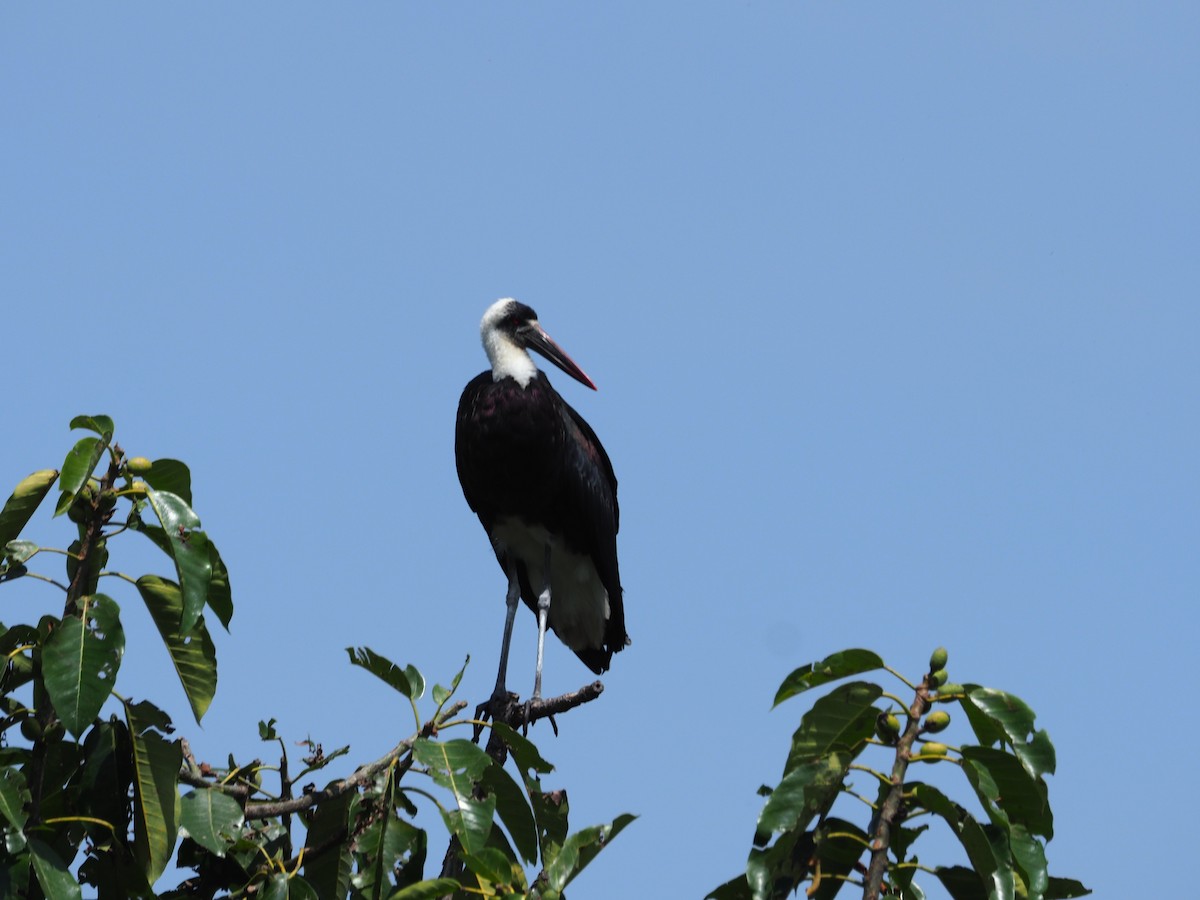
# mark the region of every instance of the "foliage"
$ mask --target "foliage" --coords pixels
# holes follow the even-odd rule
[[[467,704],[454,698],[462,670],[446,686],[432,685],[413,666],[401,667],[366,648],[349,649],[350,660],[409,699],[413,726],[388,753],[318,790],[294,788],[348,753],[349,747],[328,752],[311,740],[296,772],[272,720],[258,723],[260,740],[279,748],[278,765],[229,760],[223,767],[197,762],[165,712],[148,700],[134,700],[115,691],[127,642],[121,618],[139,597],[165,647],[198,724],[216,696],[217,662],[207,614],[228,628],[234,615],[229,573],[194,510],[189,469],[179,460],[130,457],[113,441],[114,423],[106,416],[79,416],[70,427],[84,430],[59,469],[41,469],[21,481],[0,511],[0,584],[27,577],[57,588],[64,602],[34,623],[0,625],[0,644],[5,660],[0,676],[0,763],[0,896],[81,898],[84,884],[99,898],[250,896],[270,898],[429,898],[450,895],[554,898],[633,817],[624,814],[608,824],[569,832],[566,792],[544,789],[540,779],[552,769],[529,740],[503,724],[493,724],[487,752],[466,738],[444,738],[442,734],[478,724],[459,715]],[[108,567],[110,543],[140,533],[162,551],[169,562],[167,574],[128,575]],[[56,517],[66,513],[76,533],[66,550],[43,546],[23,537],[27,524],[57,483]],[[436,811],[450,835],[450,848],[440,873],[426,871],[430,837],[415,821],[419,804]],[[65,559],[66,583],[29,567],[58,555]],[[184,876],[174,888],[158,888],[173,860]]]
[[[921,873],[935,876],[955,900],[1057,900],[1091,893],[1077,881],[1049,876],[1045,849],[1054,832],[1045,776],[1053,774],[1057,760],[1047,732],[1034,729],[1034,712],[1016,696],[976,685],[948,683],[944,647],[931,655],[929,671],[917,685],[905,680],[872,651],[852,648],[795,670],[782,683],[775,697],[775,706],[808,690],[872,671],[885,670],[914,692],[911,703],[889,693],[879,684],[858,680],[840,684],[812,704],[795,731],[780,783],[760,790],[767,799],[760,814],[745,872],[709,893],[710,900],[769,900],[786,897],[807,883],[807,897],[828,900],[848,885],[860,885],[867,900],[883,895],[918,900],[925,896],[916,879]],[[969,865],[926,867],[911,850],[932,823],[947,827],[961,845]],[[910,763],[962,770],[982,818],[939,788],[908,776]],[[968,744],[947,745],[942,734],[952,723],[948,708],[959,707],[969,727]],[[862,808],[862,825],[833,814],[837,801]],[[863,761],[867,752],[891,758],[890,772],[873,769]],[[863,795],[850,780],[855,775],[865,776],[874,787]]]

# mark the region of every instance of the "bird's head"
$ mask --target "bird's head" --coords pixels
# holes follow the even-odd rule
[[[595,384],[546,332],[541,326],[533,309],[511,298],[505,298],[495,302],[485,313],[480,325],[482,342],[492,367],[493,378],[497,381],[510,376],[525,388],[536,373],[536,367],[527,351],[534,350],[570,376],[591,389],[596,390]]]

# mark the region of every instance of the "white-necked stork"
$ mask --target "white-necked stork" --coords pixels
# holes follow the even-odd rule
[[[506,622],[494,697],[505,696],[508,652],[519,597],[538,617],[537,662],[533,697],[539,699],[546,624],[596,675],[608,670],[612,655],[627,644],[616,544],[619,521],[616,478],[608,456],[592,428],[553,388],[544,373],[537,369],[528,351],[535,350],[567,374],[595,391],[594,383],[542,328],[533,309],[513,299],[500,299],[487,310],[481,322],[481,338],[492,368],[469,381],[458,405],[455,442],[457,468],[465,499],[481,521],[508,581]]]

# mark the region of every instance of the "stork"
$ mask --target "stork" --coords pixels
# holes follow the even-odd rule
[[[481,337],[491,368],[469,381],[458,403],[455,444],[457,470],[466,501],[479,518],[508,582],[504,634],[493,700],[505,697],[508,653],[519,598],[537,615],[538,639],[533,700],[540,699],[545,634],[548,625],[595,675],[608,670],[612,655],[630,643],[626,633],[616,545],[619,520],[616,477],[607,454],[592,428],[556,391],[528,353],[532,349],[588,388],[596,389],[594,383],[542,328],[533,309],[507,297],[490,306],[481,320]]]

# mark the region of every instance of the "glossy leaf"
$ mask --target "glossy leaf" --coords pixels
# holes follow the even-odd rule
[[[233,606],[228,571],[214,543],[208,542],[211,567],[211,578],[209,585],[207,603],[223,626],[228,632],[233,613]]]
[[[494,795],[480,802],[473,794],[473,786],[492,763],[491,758],[475,744],[463,739],[436,741],[420,738],[413,742],[413,757],[428,768],[434,781],[452,792],[457,803],[459,818],[446,820],[462,826],[455,829],[468,853],[476,853],[485,845],[492,826],[496,800]]]
[[[207,536],[200,529],[200,520],[182,498],[170,492],[150,490],[147,494],[150,504],[159,520],[169,544],[170,553],[175,564],[183,600],[183,608],[178,630],[181,635],[187,636],[199,620],[206,602],[212,574],[212,564]]]
[[[541,785],[536,775],[548,774],[555,768],[541,756],[536,746],[525,737],[504,723],[493,723],[492,730],[498,734],[508,748],[528,789],[534,789]]]
[[[845,775],[853,759],[851,752],[844,750],[831,750],[820,757],[794,766],[770,794],[759,816],[757,834],[764,835],[806,826],[813,818],[827,811],[837,797]],[[765,844],[765,837],[759,841]]]
[[[431,694],[434,701],[440,708],[445,702],[451,698],[456,691],[460,683],[466,668],[470,660],[469,655],[453,679],[448,689],[439,684],[435,684],[432,690]]]
[[[607,825],[593,826],[572,834],[563,844],[560,850],[546,863],[544,870],[549,887],[561,892],[592,860],[607,845],[636,817],[628,814],[622,814]]]
[[[115,428],[113,420],[108,415],[80,415],[74,417],[70,422],[69,426],[71,430],[83,428],[94,432],[106,440],[110,440]]]
[[[978,879],[989,900],[1013,900],[1015,892],[1015,881],[1011,855],[1004,832],[994,826],[983,826],[965,809],[952,801],[935,788],[925,784],[911,784],[908,790],[917,803],[942,818],[949,826],[963,847]]]
[[[180,632],[183,603],[179,585],[154,575],[145,575],[138,579],[137,587],[164,642],[197,722],[203,717],[210,705],[217,687],[217,664],[215,647],[202,618],[197,621],[190,635],[184,637]]]
[[[108,440],[104,438],[86,437],[79,440],[65,458],[61,471],[59,486],[62,492],[55,512],[56,516],[66,512],[75,498],[91,476],[108,446]]]
[[[1031,833],[1053,838],[1053,821],[1045,782],[1029,774],[1014,755],[1002,750],[968,745],[962,748],[963,769],[987,813],[994,823],[1006,827],[1012,822],[1025,826]]]
[[[849,750],[852,756],[857,755],[873,735],[879,711],[872,704],[882,695],[882,689],[877,685],[865,682],[852,682],[834,688],[830,693],[816,701],[802,717],[800,726],[793,735],[791,750],[785,768],[785,774],[794,767],[822,757],[831,751],[839,748]]]
[[[404,673],[411,690],[411,699],[418,700],[423,697],[425,690],[425,680],[423,676],[415,666],[409,664],[404,668]]]
[[[209,539],[207,543],[211,569],[211,576],[208,588],[207,603],[227,630],[233,614],[233,607],[230,589],[228,572],[213,542]],[[158,526],[147,525],[135,519],[131,527],[143,534],[170,557],[173,553],[172,545],[164,529]]]
[[[846,677],[881,668],[884,664],[882,658],[872,651],[861,649],[849,649],[831,655],[820,661],[797,668],[785,678],[777,692],[773,704],[775,706],[792,697],[818,686]]]
[[[68,616],[48,637],[42,651],[42,660],[44,683],[54,707],[66,728],[78,738],[89,728],[114,688],[124,649],[125,637],[119,618],[119,606],[103,593],[84,599],[83,618]]]
[[[806,893],[808,900],[831,900],[844,885],[844,879],[848,877],[863,854],[868,840],[866,833],[853,823],[839,818],[831,817],[823,821],[815,837],[814,857],[819,861],[821,876],[819,883],[812,885]]]
[[[496,796],[496,811],[522,858],[529,864],[536,863],[538,850],[537,829],[532,810],[524,792],[508,772],[500,765],[492,764],[483,772],[482,783]]]
[[[319,803],[307,829],[306,844],[307,850],[304,860],[304,874],[308,882],[314,886],[321,897],[347,897],[353,858],[346,840],[350,812],[354,795],[350,792]],[[336,844],[321,852],[314,852],[331,844]]]
[[[366,647],[357,648],[347,647],[346,651],[352,664],[363,668],[406,697],[416,699],[420,695],[416,695],[406,673],[394,663]]]
[[[1042,843],[1021,825],[1013,825],[1008,832],[1009,844],[1013,857],[1025,883],[1028,894],[1032,897],[1042,897],[1049,886],[1047,861]]]
[[[1054,772],[1056,764],[1054,748],[1046,731],[1034,731],[1035,714],[1032,709],[1020,699],[1003,691],[987,688],[976,688],[968,693],[963,705],[969,705],[984,715],[1002,731],[1005,739],[1012,747],[1014,753],[1031,775],[1037,777]]]
[[[0,547],[4,547],[11,541],[17,538],[29,520],[58,478],[58,470],[40,470],[29,475],[19,483],[0,511]]]
[[[25,806],[31,799],[23,772],[14,768],[6,767],[0,771],[0,812],[12,827],[18,831],[23,830],[28,817]]]
[[[232,797],[214,789],[200,788],[182,796],[180,800],[180,821],[181,831],[218,857],[223,857],[231,839],[235,837],[245,818],[240,806]]]
[[[1044,900],[1068,900],[1089,895],[1093,892],[1076,880],[1051,876],[1049,880],[1049,884],[1045,894]]]
[[[57,852],[37,838],[29,838],[28,843],[35,874],[47,900],[79,900],[82,896],[81,888]]]
[[[460,886],[458,882],[452,879],[441,878],[421,881],[391,894],[388,900],[438,900],[451,894],[458,890]]]
[[[565,790],[548,791],[530,790],[530,801],[538,831],[538,844],[543,862],[554,856],[568,837],[569,801]]]
[[[181,498],[189,507],[192,503],[191,479],[189,467],[179,460],[166,458],[153,461],[150,470],[140,476],[155,491],[171,493]]]
[[[134,855],[148,882],[152,883],[162,874],[170,860],[177,832],[178,790],[176,782],[183,754],[177,742],[169,742],[149,726],[162,723],[162,713],[144,704],[126,704],[127,721],[134,751]]]

